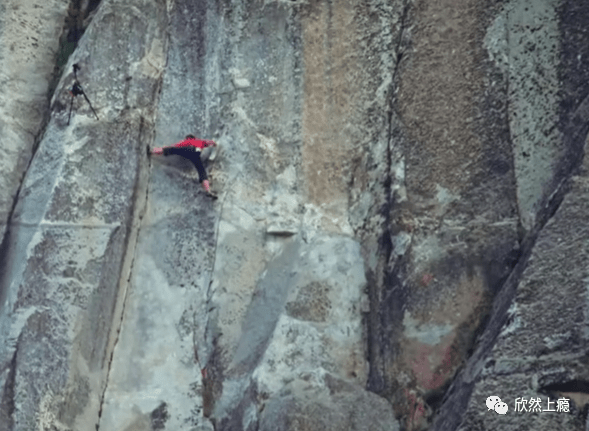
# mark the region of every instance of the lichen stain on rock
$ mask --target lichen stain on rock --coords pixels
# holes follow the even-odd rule
[[[407,342],[406,353],[409,356],[407,364],[415,376],[417,385],[425,391],[436,389],[443,385],[453,372],[455,359],[455,355],[453,347],[453,333],[444,337],[441,342],[434,346],[417,342]]]
[[[475,30],[479,24],[475,0],[452,0],[432,1],[420,0],[415,4],[416,26],[414,30],[413,51],[401,79],[398,98],[399,109],[409,138],[405,144],[406,164],[406,183],[408,191],[415,198],[435,199],[437,183],[457,196],[470,185],[482,145],[472,127],[475,113],[473,104],[475,95],[479,90],[481,77],[477,69]]]
[[[490,297],[480,276],[474,275],[470,277],[464,275],[458,282],[458,287],[454,295],[443,300],[438,304],[432,304],[422,309],[413,317],[406,315],[404,319],[405,328],[403,336],[401,357],[404,365],[414,380],[418,389],[424,393],[437,390],[445,385],[451,379],[472,346],[474,334],[490,307]]]
[[[329,299],[329,294],[330,288],[319,282],[313,282],[301,288],[295,300],[286,304],[286,310],[289,315],[298,319],[316,322],[325,322],[331,307],[331,302]]]
[[[302,19],[304,65],[305,69],[303,113],[303,162],[309,201],[317,205],[332,204],[347,199],[347,166],[345,158],[348,151],[351,147],[349,125],[355,114],[354,96],[358,90],[358,78],[354,71],[358,70],[358,52],[354,49],[356,36],[354,1],[345,1],[336,6],[328,3],[317,3],[309,7]]]

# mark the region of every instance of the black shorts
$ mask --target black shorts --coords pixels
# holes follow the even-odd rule
[[[203,182],[203,181],[208,179],[208,177],[200,156],[200,151],[196,151],[190,148],[184,148],[171,147],[162,149],[165,156],[170,155],[178,155],[183,157],[191,161],[194,165],[197,170],[199,177],[199,182]]]

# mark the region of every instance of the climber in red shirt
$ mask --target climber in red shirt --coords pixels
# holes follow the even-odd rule
[[[154,147],[150,154],[162,155],[179,155],[191,161],[196,167],[199,177],[199,181],[202,185],[207,195],[214,198],[217,198],[210,190],[210,186],[207,174],[201,159],[200,154],[203,149],[212,146],[218,146],[213,140],[201,140],[192,135],[187,135],[184,140],[171,146],[165,147]]]

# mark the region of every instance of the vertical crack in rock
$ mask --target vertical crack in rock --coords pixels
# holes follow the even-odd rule
[[[20,185],[13,202],[7,221],[6,231],[0,243],[0,307],[2,307],[5,301],[10,281],[10,278],[8,273],[9,261],[9,246],[11,230],[10,229],[10,225],[20,190]]]
[[[546,225],[558,210],[566,195],[571,190],[571,181],[583,161],[583,145],[589,131],[589,95],[580,104],[571,116],[568,124],[564,127],[563,136],[568,153],[561,163],[557,171],[562,178],[552,193],[547,199],[547,203],[539,213],[534,227],[524,239],[521,248],[521,256],[496,297],[490,317],[472,355],[462,370],[458,372],[444,397],[441,408],[434,419],[431,431],[452,431],[457,429],[461,423],[477,379],[487,355],[493,347],[498,336],[508,317],[508,311],[514,300],[520,280],[539,236]],[[552,390],[558,390],[561,386],[551,385]]]
[[[109,385],[114,357],[125,318],[125,311],[135,267],[138,251],[138,247],[143,221],[148,209],[149,195],[149,181],[152,169],[152,161],[148,151],[155,139],[155,122],[157,114],[157,109],[161,96],[163,85],[163,74],[160,74],[151,97],[151,109],[146,113],[152,118],[146,119],[141,113],[138,140],[143,143],[139,148],[138,179],[135,190],[134,220],[132,224],[128,242],[127,250],[124,261],[129,262],[128,267],[125,263],[122,268],[120,280],[120,288],[124,291],[119,293],[114,312],[110,339],[114,338],[111,349],[107,368],[105,382],[100,399],[96,431],[99,431],[101,422],[105,398]],[[168,416],[167,405],[163,402],[150,416],[153,430],[163,429]],[[163,51],[165,60],[167,63],[167,47],[169,43],[170,36],[169,32],[164,32]]]
[[[17,364],[18,342],[11,361],[8,366],[9,369],[8,374],[2,395],[0,399],[0,431],[9,431],[13,429],[14,425],[14,419],[13,415],[15,407],[15,395],[16,373]],[[1,371],[5,373],[5,370]]]
[[[227,193],[224,191],[216,221],[214,241],[213,264],[211,270],[211,277],[209,281],[205,298],[206,304],[205,303],[206,320],[203,334],[204,338],[204,342],[208,351],[205,358],[201,359],[198,354],[198,344],[196,338],[196,323],[194,324],[193,339],[193,345],[195,356],[195,361],[201,372],[202,380],[203,416],[210,419],[214,405],[214,394],[220,390],[221,381],[220,368],[216,360],[217,344],[217,339],[218,335],[212,333],[212,340],[208,340],[210,329],[210,322],[213,317],[211,314],[214,309],[210,305],[212,297],[212,288],[217,260],[217,253],[219,234],[219,228],[223,213],[223,209]],[[212,418],[211,423],[216,431],[216,420]]]
[[[97,10],[102,0],[71,0],[68,10],[68,14],[65,20],[62,34],[60,38],[59,50],[57,53],[54,76],[55,78],[50,86],[52,93],[57,85],[70,56],[76,49],[81,38],[85,32]]]
[[[207,315],[207,318],[204,330],[205,342],[208,333],[211,316],[210,313],[213,309],[209,309],[211,300],[212,294],[211,290],[214,279],[215,268],[217,259],[218,237],[220,221],[221,221],[224,202],[225,201],[226,193],[225,193],[222,198],[218,216],[216,221],[214,243],[215,241],[215,247],[213,251],[213,264],[211,270],[211,277],[209,281],[205,298],[206,298],[206,305],[205,307]],[[198,364],[201,369],[203,369],[199,360],[197,352],[196,333],[194,333],[194,341],[195,357]]]
[[[106,374],[106,379],[100,399],[96,431],[99,431],[105,397],[109,382],[114,355],[118,342],[125,315],[125,310],[135,263],[142,224],[143,219],[146,213],[148,204],[149,194],[148,180],[151,169],[151,161],[148,155],[140,154],[141,160],[147,159],[147,166],[140,162],[137,169],[139,170],[138,180],[135,193],[135,212],[136,216],[131,228],[126,255],[124,260],[129,262],[128,266],[124,264],[119,288],[124,291],[119,293],[119,300],[115,306],[118,311],[114,313],[113,320],[113,325],[111,328],[111,337],[115,337],[109,357]],[[146,126],[145,118],[141,116],[138,138],[140,142],[146,141],[144,138]],[[157,93],[158,95],[161,90],[161,78]],[[148,125],[152,130],[151,143],[153,140],[153,128]],[[141,146],[139,151],[144,152]],[[128,270],[124,271],[127,266]]]
[[[513,166],[516,166],[516,157],[514,147],[513,133],[511,123],[509,118],[509,114],[511,107],[510,97],[509,97],[512,84],[509,73],[506,73],[505,96],[505,109],[503,121],[505,121],[508,140],[512,149],[511,154]],[[519,204],[514,206],[517,212],[518,224],[518,238],[520,247],[520,251],[525,234],[522,222],[522,210]],[[508,19],[506,19],[504,25],[504,29],[506,40],[509,40],[510,36],[510,28],[508,24]],[[511,58],[510,44],[507,44],[506,51],[507,58]],[[482,321],[481,326],[485,326],[485,321]],[[510,12],[506,12],[507,16]],[[516,260],[515,264],[517,264]]]
[[[478,375],[481,370],[485,358],[493,347],[498,336],[508,317],[508,311],[514,300],[519,282],[525,269],[538,237],[550,219],[555,215],[571,187],[571,180],[581,164],[583,157],[583,144],[589,131],[589,96],[587,96],[572,115],[570,120],[564,129],[563,136],[568,152],[557,171],[562,179],[553,192],[547,199],[547,203],[539,214],[534,229],[523,239],[521,248],[522,253],[512,271],[498,293],[491,312],[491,316],[485,327],[473,353],[463,369],[458,372],[445,395],[440,409],[433,421],[431,431],[452,431],[457,429],[461,422],[471,396]],[[562,391],[575,385],[566,383],[561,385],[557,384],[549,385],[542,389],[548,391]],[[570,392],[586,392],[582,390]]]
[[[379,241],[379,254],[385,265],[381,273],[374,274],[374,280],[369,285],[368,291],[371,312],[369,316],[367,336],[368,340],[367,359],[370,367],[367,385],[367,390],[382,395],[387,388],[385,373],[385,352],[380,347],[385,336],[383,332],[384,327],[383,322],[382,310],[385,299],[383,293],[389,297],[393,297],[392,293],[399,288],[399,280],[395,277],[398,271],[397,267],[389,269],[393,247],[391,240],[391,215],[394,204],[394,199],[392,191],[392,175],[393,140],[394,128],[393,119],[395,110],[396,90],[396,81],[404,51],[404,40],[409,13],[410,1],[406,0],[403,6],[398,40],[395,49],[395,65],[391,81],[388,118],[388,135],[386,151],[386,176],[384,182],[385,201],[381,210],[383,217],[383,231]],[[396,302],[402,306],[403,300]],[[376,281],[380,277],[382,281]],[[378,287],[382,283],[382,288]]]

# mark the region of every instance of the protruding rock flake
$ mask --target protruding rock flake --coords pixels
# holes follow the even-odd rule
[[[0,431],[401,431],[589,430],[589,227],[589,162],[584,159],[589,129],[589,3],[570,0],[365,0],[361,1],[129,0],[2,1],[0,5],[0,384]],[[171,146],[190,135],[219,144],[200,153],[209,182],[203,184],[191,160],[155,148]],[[69,93],[76,79],[91,102]]]

